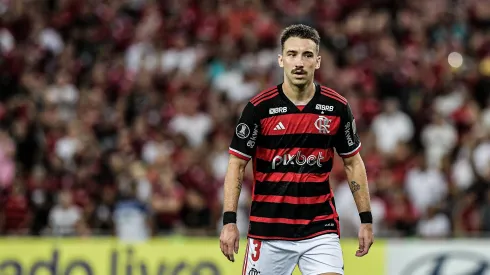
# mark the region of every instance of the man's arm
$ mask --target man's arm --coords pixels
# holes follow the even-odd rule
[[[231,154],[229,160],[227,172],[225,177],[224,188],[224,201],[223,206],[224,214],[223,221],[225,225],[222,230],[220,238],[220,247],[223,253],[230,261],[234,262],[234,256],[233,252],[238,253],[239,245],[239,232],[236,223],[236,214],[238,206],[239,197],[241,192],[243,179],[246,166],[248,161]]]
[[[246,166],[248,161],[237,157],[233,155],[230,155],[227,172],[225,177],[224,188],[224,199],[223,212],[237,212],[238,202],[242,187],[242,184]]]
[[[370,197],[365,166],[363,161],[359,153],[358,153],[353,156],[349,157],[343,159],[349,185],[355,201],[361,220],[361,226],[359,232],[359,248],[356,252],[356,256],[361,257],[367,254],[373,242],[374,238],[372,230],[372,219],[370,201]]]
[[[350,189],[352,193],[359,213],[371,211],[370,201],[370,197],[365,166],[360,154],[357,154],[353,156],[348,158],[343,158],[344,166],[346,173]]]

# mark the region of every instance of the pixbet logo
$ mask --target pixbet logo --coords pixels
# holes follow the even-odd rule
[[[312,155],[307,156],[301,153],[301,151],[296,152],[298,153],[292,155],[290,154],[285,154],[282,156],[278,155],[273,158],[272,163],[272,169],[276,169],[277,166],[282,165],[307,165],[314,166],[312,165],[317,165],[318,167],[322,167],[321,161],[324,159],[322,152],[318,152],[318,156],[312,154]]]

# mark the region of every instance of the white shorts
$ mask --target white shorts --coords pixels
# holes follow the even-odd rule
[[[242,275],[291,275],[297,264],[303,275],[316,275],[326,273],[333,273],[344,274],[343,257],[339,238],[337,234],[326,234],[311,239],[296,241],[268,240],[258,240],[250,238],[248,240],[243,267]]]

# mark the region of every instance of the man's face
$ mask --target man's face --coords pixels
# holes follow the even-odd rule
[[[313,40],[295,37],[291,37],[285,41],[282,55],[279,55],[278,61],[280,66],[284,69],[285,78],[291,83],[296,86],[303,86],[313,81],[315,70],[320,68],[321,57],[317,54],[317,46]]]

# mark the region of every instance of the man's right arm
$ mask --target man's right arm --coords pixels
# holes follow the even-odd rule
[[[235,133],[232,139],[229,149],[230,156],[224,184],[223,217],[223,227],[220,238],[220,246],[223,253],[230,261],[234,262],[234,256],[233,252],[238,253],[239,245],[239,232],[236,223],[236,218],[238,207],[238,203],[242,187],[243,178],[247,164],[255,155],[256,144],[260,130],[260,123],[254,105],[249,102],[245,107],[235,129]]]
[[[241,191],[245,168],[249,160],[245,160],[231,154],[230,157],[226,177],[225,175],[224,192],[224,214],[223,218],[224,226],[221,233],[220,240],[220,247],[223,253],[230,261],[234,262],[234,253],[238,253],[239,245],[239,232],[236,223],[236,216],[239,198]]]
[[[237,212],[239,197],[241,192],[243,179],[245,171],[246,166],[248,161],[237,157],[233,155],[230,155],[227,172],[225,177],[224,186],[224,201],[223,212]]]

